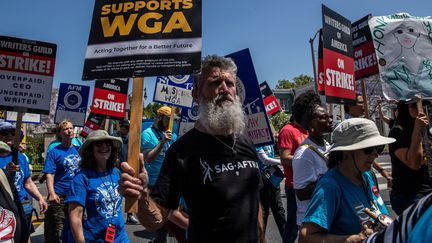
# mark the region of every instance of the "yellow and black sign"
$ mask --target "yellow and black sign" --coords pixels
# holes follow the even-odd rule
[[[190,74],[199,71],[201,56],[201,30],[202,0],[196,0],[96,0],[95,4],[92,23],[84,67],[83,80],[119,78],[127,78],[132,77],[135,71],[144,71],[144,76],[156,76]]]

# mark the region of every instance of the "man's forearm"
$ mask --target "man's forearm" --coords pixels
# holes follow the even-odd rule
[[[165,143],[166,142],[162,140],[152,149],[144,155],[144,158],[145,162],[150,163],[154,161],[158,155],[162,150],[163,147]]]
[[[53,194],[55,193],[54,188],[54,176],[51,174],[46,174],[46,184],[48,192],[48,194]]]
[[[25,182],[25,188],[28,193],[34,198],[38,201],[40,201],[42,197],[42,196],[34,183],[31,179],[30,176]]]

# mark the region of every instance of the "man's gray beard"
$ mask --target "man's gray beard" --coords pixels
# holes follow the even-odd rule
[[[245,115],[242,108],[242,105],[238,96],[236,96],[233,103],[229,101],[224,101],[221,106],[216,104],[218,99],[222,99],[218,95],[216,98],[210,101],[201,98],[199,106],[198,115],[198,121],[212,133],[222,135],[228,135],[232,132],[235,134],[240,134],[244,131],[245,127]]]

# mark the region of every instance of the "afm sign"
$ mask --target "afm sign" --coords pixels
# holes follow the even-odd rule
[[[154,34],[162,32],[163,33],[171,33],[175,29],[179,29],[183,32],[193,32],[186,18],[182,12],[178,11],[179,12],[173,12],[169,19],[167,23],[164,28],[161,21],[158,21],[164,16],[162,14],[153,12],[143,14],[139,18],[137,13],[131,14],[125,23],[124,15],[116,15],[111,24],[108,17],[102,17],[100,18],[103,31],[104,37],[113,37],[117,29],[118,29],[120,36],[128,36],[132,28],[136,23],[138,28],[142,33],[147,34]],[[149,22],[154,22],[152,26],[149,26]]]

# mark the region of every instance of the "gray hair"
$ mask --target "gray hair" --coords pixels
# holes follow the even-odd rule
[[[225,70],[231,72],[236,76],[237,74],[237,67],[233,60],[231,58],[214,55],[209,55],[203,59],[201,63],[201,73],[193,77],[193,85],[194,89],[200,90],[203,82],[203,78],[202,77],[206,75],[213,67],[218,67],[222,70]]]

